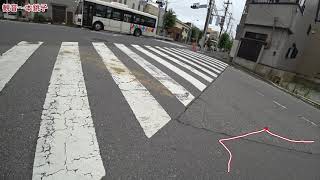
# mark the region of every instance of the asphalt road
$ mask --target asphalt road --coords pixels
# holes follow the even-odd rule
[[[0,21],[0,65],[6,65],[4,59],[9,56],[4,53],[22,41],[30,42],[22,47],[35,46],[38,41],[43,42],[12,76],[0,92],[0,179],[58,179],[64,177],[68,179],[161,179],[264,179],[281,180],[320,179],[320,111],[309,105],[241,71],[217,61],[211,67],[221,68],[221,73],[217,73],[201,63],[210,61],[205,57],[172,49],[182,48],[183,44],[174,44],[143,37],[139,38],[122,34],[103,32],[95,32],[85,29],[51,25]],[[81,101],[65,103],[69,110],[82,103],[75,120],[82,119],[81,114],[91,110],[91,115],[86,115],[82,128],[65,123],[65,128],[57,129],[60,122],[44,123],[48,114],[58,118],[54,112],[60,108],[50,109],[50,105],[57,101],[61,103],[70,96]],[[231,170],[227,174],[228,151],[219,143],[219,139],[228,138],[263,129],[267,127],[274,133],[290,139],[299,140],[315,140],[314,144],[294,143],[269,135],[265,132],[230,141],[225,143],[232,153]],[[181,57],[188,60],[194,60],[195,64],[186,63],[190,68],[179,66],[176,61],[171,63],[196,79],[186,78],[177,70],[170,69],[131,45],[137,45],[165,60],[174,59],[182,61]],[[65,141],[60,137],[76,130],[81,133],[69,135],[76,137],[71,141]],[[119,59],[126,68],[117,63],[118,69],[111,65],[107,69],[109,60],[115,63],[114,59]],[[162,47],[160,55],[145,46]],[[68,150],[84,153],[98,153],[93,156],[81,156]],[[86,134],[93,135],[89,145],[85,139]],[[74,47],[79,47],[79,56],[72,54]],[[7,69],[3,68],[0,77],[6,78]],[[202,90],[191,82],[204,85],[206,89]],[[64,142],[64,152],[59,151],[60,142]],[[150,119],[159,120],[154,124],[147,124]],[[141,57],[150,63],[141,65]],[[120,47],[115,44],[122,44],[132,52]],[[70,77],[63,76],[62,72],[69,73]],[[41,152],[37,151],[37,145],[43,148]],[[36,166],[41,160],[47,163]],[[183,96],[176,93],[188,91]],[[173,86],[172,82],[177,82],[180,86]],[[63,42],[78,42],[72,45]],[[167,87],[182,87],[179,90]],[[113,55],[103,56],[110,51]],[[154,110],[153,116],[146,116]],[[159,73],[154,67],[159,69],[164,73]],[[129,81],[121,81],[125,76]],[[55,94],[50,92],[60,88]],[[91,168],[95,170],[83,174]],[[92,42],[100,43],[95,47]],[[65,164],[57,162],[62,159]],[[184,104],[188,99],[193,101]],[[20,57],[13,53],[12,57]],[[74,147],[66,147],[68,143]],[[58,129],[62,131],[59,137]],[[76,57],[80,58],[79,64]]]

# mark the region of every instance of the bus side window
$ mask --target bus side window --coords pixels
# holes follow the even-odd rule
[[[95,12],[96,12],[95,16],[100,17],[105,17],[106,13],[105,15],[106,9],[108,7],[100,5],[96,5],[96,9]]]
[[[124,17],[123,21],[126,22],[131,23],[132,21],[132,14],[131,14],[128,12],[124,12]]]
[[[109,19],[111,19],[112,9],[111,7],[107,7],[106,12],[106,13],[105,17]]]
[[[112,17],[112,19],[120,21],[124,20],[123,19],[123,11],[122,10],[113,8]]]
[[[148,17],[143,17],[144,21],[142,24],[142,25],[154,28],[155,26],[155,19]]]
[[[133,23],[137,24],[141,24],[140,23],[141,20],[140,15],[134,15],[133,19]]]
[[[145,26],[146,18],[145,16],[141,16],[140,23],[140,24]]]

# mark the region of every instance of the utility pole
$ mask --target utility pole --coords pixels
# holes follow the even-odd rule
[[[219,38],[219,40],[222,33],[224,25],[224,23],[228,10],[230,4],[233,4],[229,1],[231,0],[229,0],[223,4],[226,4],[225,12],[223,18],[222,16],[223,20],[220,25],[220,29]]]
[[[211,17],[214,1],[215,0],[209,0],[209,5],[207,15],[205,24],[203,32],[204,32],[201,43],[200,42],[201,50],[203,50],[205,41],[206,41],[206,36],[209,24],[209,22]]]
[[[160,27],[159,20],[161,17],[160,18],[161,14],[161,8],[162,8],[164,3],[163,0],[157,0],[156,2],[158,5],[158,21],[157,25],[158,23],[157,32],[158,36],[159,35],[161,31],[160,32],[160,28],[163,29],[163,28],[164,27]],[[163,26],[164,23],[162,23],[162,26]]]
[[[234,19],[232,17],[232,13],[229,14],[229,19],[227,25],[227,29],[226,27],[225,33],[227,33],[232,19]]]
[[[167,12],[168,4],[168,0],[166,0],[165,3],[165,14]]]
[[[229,31],[230,38],[231,37],[233,36],[232,28],[233,30],[233,24],[231,22],[231,27]]]

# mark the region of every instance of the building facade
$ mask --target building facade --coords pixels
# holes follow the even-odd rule
[[[162,8],[160,8],[160,14],[159,12],[159,8],[158,4],[157,4],[153,2],[149,1],[144,7],[144,12],[151,14],[158,17],[158,29],[161,30],[163,29],[163,20],[165,12],[166,11]]]
[[[218,40],[219,32],[212,29],[213,28],[208,28],[207,33],[208,38],[209,38],[216,41]]]
[[[236,45],[233,61],[250,69],[255,69],[257,65],[261,65],[282,71],[314,77],[320,72],[319,60],[317,59],[320,55],[315,49],[320,46],[319,38],[319,10],[320,4],[319,0],[248,0],[241,20],[237,30],[236,40],[239,42],[233,44]]]
[[[177,19],[174,27],[170,28],[167,30],[168,36],[176,41],[183,42],[187,42],[189,38],[189,36],[191,32],[191,27],[188,23],[184,23],[181,21]]]
[[[32,1],[37,1],[37,3],[44,3],[48,4],[48,10],[44,13],[42,13],[48,21],[50,21],[53,23],[59,23],[59,24],[63,23],[67,24],[71,24],[73,23],[73,19],[74,13],[75,12],[79,1],[73,0],[74,1],[58,0],[29,0]]]

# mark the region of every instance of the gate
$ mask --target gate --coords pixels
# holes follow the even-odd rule
[[[52,19],[53,23],[65,23],[66,19],[66,8],[65,6],[53,5],[52,6]]]

